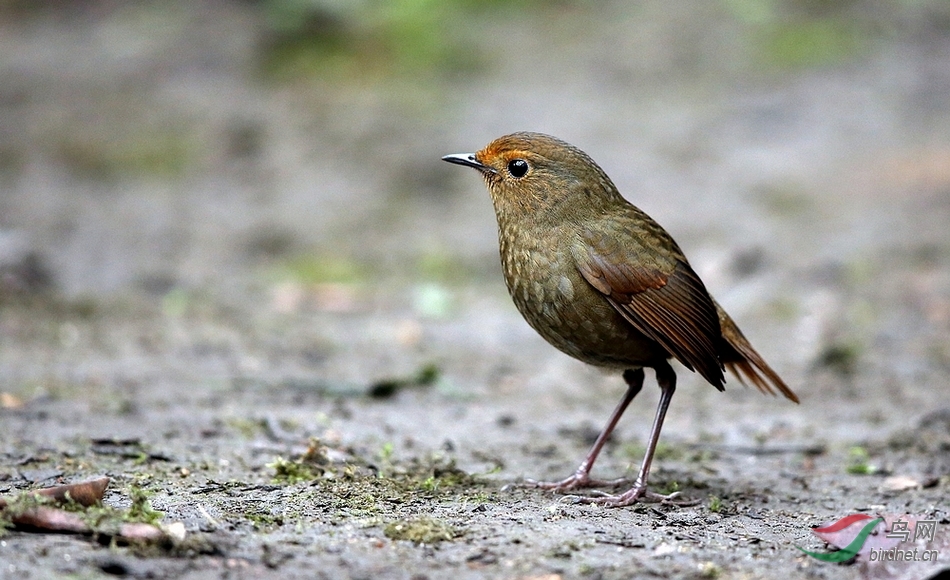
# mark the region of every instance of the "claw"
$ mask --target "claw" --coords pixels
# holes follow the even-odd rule
[[[579,499],[579,503],[602,505],[606,507],[621,507],[631,505],[638,502],[647,490],[645,485],[636,485],[624,493],[618,495],[614,495],[596,491],[594,495],[583,497]]]
[[[610,494],[595,490],[588,496],[576,496],[575,503],[602,505],[606,507],[622,507],[641,502],[653,502],[680,507],[687,507],[699,504],[700,500],[692,500],[674,501],[681,493],[677,492],[666,495],[646,491],[646,485],[637,485],[620,495]]]
[[[548,490],[558,493],[573,490],[594,487],[608,487],[615,486],[625,481],[623,478],[612,480],[601,480],[591,479],[587,473],[578,472],[573,475],[559,481],[549,482],[526,479],[523,485],[540,489]]]

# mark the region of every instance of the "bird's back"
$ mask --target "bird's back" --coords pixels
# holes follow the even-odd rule
[[[523,223],[509,224],[499,221],[500,254],[506,282],[513,301],[528,323],[551,344],[573,357],[593,365],[622,368],[649,366],[674,356],[699,372],[714,386],[722,389],[722,368],[729,370],[743,382],[749,381],[765,393],[779,392],[797,402],[797,397],[754,349],[729,316],[709,295],[678,246],[666,230],[641,210],[624,200],[593,221],[565,222],[554,228],[532,228]],[[694,325],[696,332],[706,334],[709,346],[692,360],[682,360],[672,343],[665,341],[655,333],[691,332],[681,324],[672,323],[661,329],[654,325],[652,335],[638,328],[625,313],[624,304],[635,300],[616,287],[600,290],[583,275],[583,249],[594,247],[617,269],[617,276],[631,282],[654,279],[659,294],[681,270],[694,284],[682,300],[669,302],[676,318],[707,317],[705,324]],[[673,297],[684,291],[679,288],[670,288]]]

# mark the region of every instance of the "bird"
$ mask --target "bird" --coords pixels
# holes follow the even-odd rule
[[[573,474],[562,480],[550,482],[528,480],[527,484],[561,493],[615,483],[591,479],[591,468],[627,407],[644,386],[645,368],[653,369],[661,394],[637,477],[630,488],[619,495],[596,491],[590,495],[578,496],[576,501],[619,507],[643,501],[671,501],[675,494],[661,495],[647,490],[648,477],[665,417],[676,387],[676,374],[669,362],[672,358],[698,374],[719,391],[724,391],[725,371],[769,394],[779,393],[796,404],[800,400],[752,346],[726,311],[714,300],[672,236],[652,218],[624,198],[602,168],[584,151],[556,137],[536,132],[519,132],[499,137],[475,153],[447,154],[441,160],[476,169],[484,179],[496,214],[501,265],[508,292],[527,323],[554,347],[583,363],[621,372],[627,389],[588,453]]]

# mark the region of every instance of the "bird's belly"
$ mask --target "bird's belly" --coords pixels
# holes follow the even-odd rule
[[[524,276],[517,264],[508,263],[505,271],[509,291],[516,306],[530,326],[551,344],[563,352],[586,363],[601,366],[625,368],[647,366],[670,357],[659,344],[640,333],[609,304],[604,296],[585,281],[576,269],[547,268],[540,270],[535,265],[529,276]],[[538,272],[544,272],[544,276],[538,276]]]

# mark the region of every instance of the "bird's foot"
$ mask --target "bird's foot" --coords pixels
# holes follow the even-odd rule
[[[591,479],[588,472],[580,471],[562,480],[552,482],[538,481],[529,479],[524,482],[525,486],[548,490],[558,493],[562,493],[567,491],[593,487],[605,487],[617,485],[625,480],[621,479],[608,481]]]
[[[697,500],[678,500],[679,492],[674,492],[670,494],[663,494],[648,492],[645,484],[638,484],[621,494],[615,495],[597,491],[592,492],[592,496],[577,496],[573,499],[578,503],[603,505],[607,507],[624,507],[640,502],[660,503],[664,505],[673,505],[679,507],[686,507],[696,505],[701,502]]]
[[[619,495],[612,494],[596,491],[590,496],[578,496],[573,498],[575,502],[585,504],[593,504],[602,505],[608,507],[619,507],[628,506],[641,501],[641,498],[649,499],[650,495],[647,494],[645,485],[635,485],[634,487]]]

